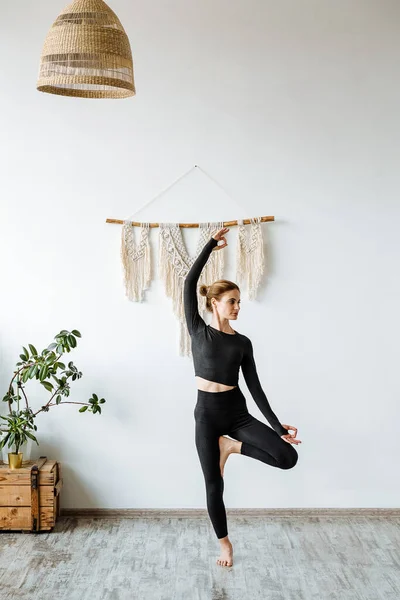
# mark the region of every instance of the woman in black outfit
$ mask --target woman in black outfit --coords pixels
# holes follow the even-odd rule
[[[221,280],[208,287],[202,284],[200,294],[207,297],[207,309],[213,313],[211,324],[207,326],[199,314],[196,289],[198,279],[212,251],[221,249],[227,246],[225,235],[230,229],[222,228],[206,244],[187,275],[184,286],[184,304],[186,321],[191,338],[193,359],[198,391],[197,403],[194,410],[196,428],[195,441],[205,481],[208,511],[214,530],[221,545],[221,554],[217,561],[220,566],[233,566],[232,545],[228,537],[226,513],[223,498],[224,483],[223,479],[224,465],[230,453],[238,453],[251,457],[278,468],[289,469],[297,465],[298,453],[292,445],[301,443],[296,437],[298,429],[289,425],[282,425],[272,410],[260,384],[253,355],[252,343],[249,338],[232,329],[228,320],[237,319],[240,308],[240,291],[238,286],[231,281]],[[271,428],[250,415],[247,409],[246,400],[238,385],[238,379],[240,366],[249,390],[259,408],[270,424]],[[294,431],[293,435],[289,433],[289,429]],[[219,241],[225,242],[218,246]]]

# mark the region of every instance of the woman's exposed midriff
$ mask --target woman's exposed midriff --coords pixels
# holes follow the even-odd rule
[[[233,389],[238,386],[229,386],[220,383],[207,380],[196,375],[197,385],[198,389],[203,391],[212,392],[220,392],[227,391]]]

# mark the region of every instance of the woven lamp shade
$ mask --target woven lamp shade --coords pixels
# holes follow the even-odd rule
[[[124,98],[135,94],[133,63],[129,40],[118,18],[103,0],[74,0],[57,18],[46,37],[41,58],[37,90],[59,95],[92,98]]]

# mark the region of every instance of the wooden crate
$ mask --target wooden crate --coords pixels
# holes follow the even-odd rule
[[[8,531],[17,530],[35,532],[52,530],[60,513],[60,491],[62,486],[61,469],[60,463],[54,460],[49,460],[44,456],[35,461],[30,461],[18,469],[10,469],[7,464],[0,464],[0,531]]]

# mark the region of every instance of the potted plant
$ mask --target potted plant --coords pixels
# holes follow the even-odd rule
[[[81,337],[80,331],[75,330],[69,331],[63,330],[54,337],[55,341],[48,346],[39,354],[33,344],[28,344],[29,350],[24,347],[5,396],[3,402],[8,403],[9,415],[1,416],[3,428],[0,428],[0,436],[5,435],[0,441],[0,451],[7,445],[11,450],[8,454],[8,463],[10,468],[20,468],[23,463],[23,452],[20,451],[23,444],[34,441],[39,445],[33,431],[37,431],[35,420],[39,413],[49,411],[50,407],[68,403],[82,405],[78,412],[89,412],[101,414],[101,404],[105,403],[105,398],[100,399],[94,392],[87,403],[66,401],[62,399],[70,396],[70,383],[83,377],[71,360],[67,366],[60,360],[63,354],[70,351],[77,346],[77,338]],[[36,379],[50,395],[48,402],[35,412],[30,408],[26,390],[26,385],[29,379]],[[22,403],[26,404],[23,408],[19,407]]]

